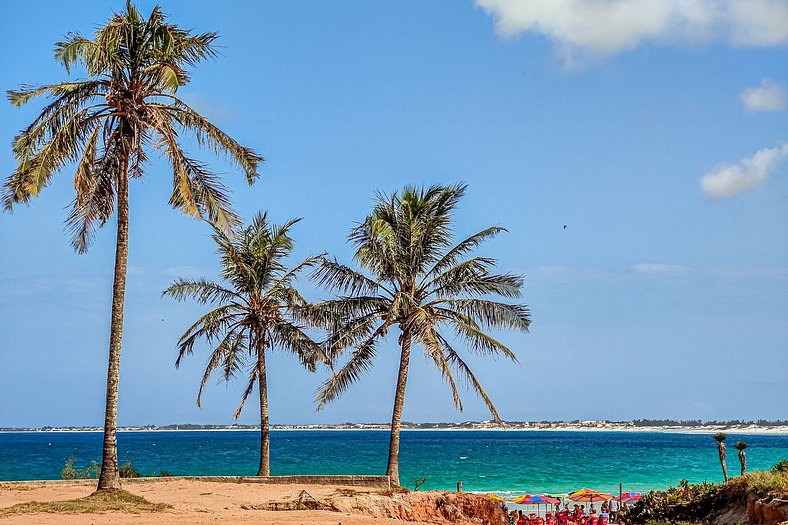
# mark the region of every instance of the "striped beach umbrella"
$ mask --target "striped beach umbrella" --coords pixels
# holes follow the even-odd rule
[[[612,495],[587,488],[583,488],[569,494],[568,496],[571,500],[579,502],[594,502],[607,501],[613,499]]]

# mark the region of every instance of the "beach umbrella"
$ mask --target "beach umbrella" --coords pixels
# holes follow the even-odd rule
[[[546,495],[534,495],[522,502],[528,504],[543,504],[547,505],[548,504],[553,505],[560,502],[559,500],[550,497]]]
[[[579,502],[594,502],[605,501],[613,499],[612,495],[587,488],[583,488],[571,493],[568,495],[569,499]]]
[[[527,500],[533,497],[533,495],[529,494],[525,494],[520,496],[519,496],[511,500],[512,502],[520,504],[527,504],[526,501]]]
[[[525,505],[537,505],[537,512],[540,512],[540,505],[545,504],[547,510],[547,505],[553,505],[560,502],[558,499],[552,498],[546,495],[534,495],[526,494],[515,498],[512,500],[513,502]]]
[[[637,492],[626,492],[615,498],[613,498],[617,500],[623,502],[627,502],[636,501],[641,498],[641,493]]]
[[[502,497],[492,493],[487,493],[486,496],[490,498],[499,502],[503,502],[507,501]]]

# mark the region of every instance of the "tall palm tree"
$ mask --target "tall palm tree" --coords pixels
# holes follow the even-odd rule
[[[726,446],[724,442],[727,438],[726,434],[722,432],[719,432],[714,434],[713,438],[718,444],[717,448],[720,462],[722,469],[725,483],[729,479],[728,475],[726,461]]]
[[[294,245],[288,231],[299,219],[289,221],[279,227],[268,223],[266,214],[257,214],[249,226],[236,232],[233,239],[218,230],[213,236],[221,258],[223,284],[205,279],[178,278],[163,294],[180,301],[190,298],[213,307],[184,332],[178,343],[177,368],[185,355],[192,354],[195,343],[202,337],[213,347],[198,392],[197,403],[200,407],[202,392],[211,374],[218,369],[227,381],[244,370],[248,370],[248,381],[239,406],[233,416],[236,420],[257,383],[259,393],[261,430],[259,476],[270,476],[270,439],[267,382],[266,351],[275,348],[296,354],[303,366],[314,372],[317,359],[325,360],[321,347],[303,331],[302,325],[311,319],[310,306],[294,287],[293,282],[301,271],[316,264],[320,256],[310,257],[291,268],[286,267],[284,260],[292,251]]]
[[[455,339],[464,342],[473,351],[485,357],[501,355],[516,362],[516,358],[511,350],[484,331],[489,328],[505,328],[527,331],[530,321],[527,306],[497,302],[488,296],[520,297],[523,279],[520,275],[492,273],[496,260],[484,257],[464,258],[475,247],[505,230],[499,227],[487,228],[454,245],[451,229],[453,213],[466,189],[466,185],[436,186],[425,188],[408,187],[390,196],[379,194],[372,212],[363,223],[353,229],[349,237],[356,248],[355,260],[369,275],[325,258],[312,274],[315,280],[340,296],[317,306],[331,327],[327,346],[330,359],[335,360],[343,348],[353,348],[347,363],[322,384],[317,394],[318,408],[335,399],[372,366],[380,342],[392,327],[399,328],[400,361],[392,413],[387,473],[394,483],[399,483],[398,461],[402,415],[412,345],[416,343],[434,363],[451,388],[455,407],[463,410],[454,375],[459,374],[482,398],[496,421],[502,421],[491,400],[444,330],[452,330]]]
[[[748,446],[747,442],[741,441],[737,441],[733,446],[739,451],[738,454],[741,466],[741,475],[743,476],[746,472],[746,455],[745,450]]]
[[[8,99],[17,107],[36,97],[45,96],[51,99],[32,123],[15,137],[12,148],[18,167],[5,181],[3,192],[4,208],[9,212],[17,203],[27,203],[49,184],[52,175],[71,163],[77,164],[74,179],[76,196],[67,222],[73,235],[73,247],[80,253],[86,251],[98,227],[103,226],[117,209],[117,234],[111,317],[102,464],[97,490],[119,489],[116,432],[119,376],[128,249],[129,221],[128,186],[130,179],[141,179],[150,149],[161,151],[173,167],[173,191],[169,201],[170,205],[188,215],[198,218],[206,217],[224,230],[239,222],[230,208],[226,190],[217,177],[202,163],[189,157],[179,145],[180,132],[192,133],[200,145],[225,156],[244,173],[250,185],[258,175],[257,167],[262,158],[250,149],[242,146],[176,96],[177,89],[190,81],[187,69],[216,54],[212,45],[218,35],[213,33],[194,34],[167,22],[160,8],[156,6],[146,20],[129,0],[125,12],[113,15],[106,24],[97,30],[93,40],[71,32],[65,40],[56,44],[55,57],[70,75],[72,67],[83,65],[89,78],[41,86],[23,86],[18,90],[8,91]]]

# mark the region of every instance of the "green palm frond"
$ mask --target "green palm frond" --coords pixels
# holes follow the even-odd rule
[[[196,401],[197,406],[201,408],[201,397],[205,387],[212,373],[220,367],[224,367],[225,371],[225,377],[231,377],[233,373],[242,368],[243,364],[241,360],[243,356],[242,348],[245,340],[245,334],[241,331],[230,330],[212,352],[208,360],[200,385]],[[179,356],[179,361],[183,354],[182,352]]]
[[[114,15],[90,37],[71,32],[55,46],[55,59],[63,65],[69,75],[77,64],[86,67],[88,79],[84,81],[68,81],[43,86],[23,85],[6,93],[14,106],[21,106],[34,98],[43,96],[52,99],[14,140],[13,150],[17,165],[13,173],[6,178],[3,189],[3,207],[10,212],[16,204],[28,202],[47,186],[52,176],[73,162],[77,166],[75,177],[76,200],[67,222],[74,236],[73,244],[80,253],[87,249],[96,228],[104,224],[115,207],[106,200],[116,198],[113,188],[117,187],[119,178],[141,178],[150,147],[164,148],[175,172],[172,204],[190,216],[207,219],[227,232],[240,222],[230,208],[228,191],[206,165],[191,158],[182,152],[178,142],[183,134],[192,134],[200,145],[240,167],[250,185],[258,176],[257,167],[264,159],[251,149],[243,146],[173,94],[189,82],[189,70],[203,60],[215,57],[214,43],[218,35],[212,32],[197,34],[167,22],[162,10],[156,6],[146,19],[131,2],[127,2],[125,11]]]
[[[495,422],[502,424],[502,421],[492,401],[489,397],[481,384],[473,373],[470,368],[445,339],[437,334],[438,339],[446,354],[447,361],[455,368],[460,375],[473,389],[485,403]]]
[[[381,324],[369,338],[354,350],[346,364],[339,370],[333,374],[320,386],[316,398],[318,403],[317,410],[322,410],[327,403],[337,398],[351,385],[355,382],[366,372],[371,368],[377,352],[376,343],[378,339],[385,331],[386,326]]]
[[[493,238],[502,232],[507,232],[505,228],[496,226],[487,228],[470,236],[456,245],[437,261],[433,267],[425,274],[425,279],[433,275],[439,274],[456,264],[459,258],[467,254],[487,240]]]
[[[289,220],[280,226],[269,223],[266,213],[258,213],[247,227],[235,227],[231,232],[225,232],[216,225],[213,237],[220,257],[222,282],[217,282],[202,278],[178,278],[161,294],[181,301],[190,299],[202,304],[212,304],[216,307],[202,316],[184,332],[178,343],[177,368],[185,355],[192,354],[198,341],[203,340],[213,347],[204,372],[198,394],[198,402],[210,376],[215,373],[220,374],[222,380],[227,381],[248,370],[248,382],[233,418],[238,417],[257,380],[262,377],[258,364],[264,369],[264,355],[268,350],[277,349],[294,354],[305,368],[314,371],[318,362],[331,363],[321,345],[310,337],[304,329],[318,326],[310,305],[292,285],[300,272],[319,262],[319,256],[313,256],[289,268],[285,260],[293,250],[293,242],[289,231],[300,219]]]
[[[248,184],[252,184],[259,175],[257,171],[258,165],[265,160],[250,148],[242,146],[231,137],[181,100],[171,96],[173,104],[163,107],[170,113],[172,117],[183,129],[194,133],[199,145],[207,147],[215,154],[220,154],[231,160],[245,173]]]
[[[429,358],[433,360],[434,364],[441,374],[442,378],[449,384],[453,398],[453,402],[458,411],[463,412],[463,406],[450,365],[439,342],[437,333],[431,329],[427,329],[422,332],[416,334],[417,341],[421,344]]]
[[[530,314],[527,306],[494,301],[487,297],[517,298],[522,294],[523,276],[509,273],[495,273],[496,260],[479,256],[462,260],[483,243],[506,229],[496,226],[484,229],[455,244],[452,240],[453,214],[466,189],[464,184],[447,186],[409,187],[390,195],[378,193],[373,209],[363,222],[350,231],[349,240],[357,248],[354,257],[361,270],[356,270],[327,258],[312,273],[312,278],[321,286],[340,295],[335,299],[313,305],[314,315],[330,330],[324,346],[331,361],[338,360],[345,348],[349,353],[348,361],[318,390],[317,399],[319,409],[337,397],[372,366],[377,342],[394,326],[400,328],[400,343],[404,351],[407,342],[414,341],[434,364],[451,388],[455,406],[461,410],[462,406],[453,370],[484,400],[496,420],[501,420],[491,401],[470,369],[441,333],[448,329],[470,350],[484,357],[502,357],[517,362],[517,356],[505,344],[484,331],[491,328],[527,331],[530,324]]]
[[[172,285],[162,292],[162,296],[169,296],[179,301],[190,299],[197,300],[200,304],[213,303],[223,303],[236,300],[240,302],[245,302],[244,297],[237,292],[222,286],[218,283],[204,278],[180,278],[175,280]]]
[[[328,289],[342,294],[357,295],[362,294],[367,295],[376,293],[380,290],[385,288],[384,286],[345,265],[340,264],[334,259],[322,258],[319,266],[312,272],[312,277],[319,285]]]
[[[462,298],[460,299],[446,299],[436,302],[455,312],[471,318],[483,326],[493,328],[504,328],[528,331],[530,324],[530,313],[527,307],[523,305],[515,305],[475,298]]]
[[[255,366],[251,366],[246,387],[245,388],[239,405],[234,412],[232,416],[233,420],[237,420],[239,417],[249,396],[252,392],[259,377],[258,370]]]

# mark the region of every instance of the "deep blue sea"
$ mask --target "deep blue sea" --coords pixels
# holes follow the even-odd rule
[[[618,492],[618,483],[624,483],[624,490],[641,491],[668,487],[685,478],[691,482],[720,481],[722,477],[715,443],[710,435],[666,433],[523,431],[402,431],[400,474],[402,484],[412,488],[414,478],[426,477],[425,489],[454,489],[458,480],[466,491],[491,491],[503,494],[524,493],[562,493],[586,486],[601,490]],[[258,469],[259,431],[175,431],[171,432],[122,432],[118,434],[120,462],[130,461],[144,475],[165,470],[178,475],[254,475]],[[273,474],[385,474],[388,434],[384,431],[274,430],[271,439],[271,466]],[[32,432],[28,433],[0,433],[0,480],[58,479],[65,460],[71,455],[79,467],[101,459],[102,434],[98,432]],[[748,441],[748,469],[767,469],[779,460],[788,458],[788,436],[728,435],[728,470],[733,475],[739,472],[737,452],[732,445],[738,440]]]

